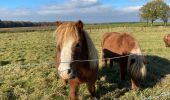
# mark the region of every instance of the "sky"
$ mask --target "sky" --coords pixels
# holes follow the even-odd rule
[[[139,14],[139,9],[148,2],[152,1],[150,0],[1,0],[0,5],[0,19],[2,20],[23,21],[44,22],[51,21],[49,22],[58,21],[74,21],[81,20],[86,23],[96,23],[117,22],[135,22],[140,21]],[[170,4],[170,0],[168,0],[164,1],[168,4]]]

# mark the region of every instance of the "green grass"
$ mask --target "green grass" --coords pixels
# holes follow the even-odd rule
[[[11,32],[14,29],[10,29],[11,31],[1,31],[0,36],[0,100],[13,100],[17,99],[22,100],[34,100],[41,99],[46,100],[51,99],[64,100],[68,99],[69,86],[64,84],[64,82],[58,77],[54,62],[55,60],[55,39],[53,36],[54,29],[48,29],[48,28],[44,30],[40,28],[40,30],[28,31],[23,31],[28,29],[22,29],[22,31],[14,28],[15,32]],[[101,77],[96,83],[97,91],[97,95],[99,95],[101,100],[105,100],[109,99],[118,98],[125,100],[129,100],[134,99],[136,100],[144,98],[157,99],[157,100],[161,99],[163,100],[170,99],[170,52],[170,48],[166,48],[164,44],[162,39],[165,34],[169,33],[170,27],[164,27],[160,26],[154,27],[122,27],[124,26],[110,27],[101,26],[98,28],[93,28],[89,29],[89,26],[85,26],[90,35],[98,50],[99,55],[101,59],[101,48],[100,46],[101,42],[101,38],[104,33],[109,31],[120,32],[126,32],[131,33],[137,38],[140,43],[142,50],[147,57],[148,63],[147,67],[148,73],[146,79],[142,81],[141,86],[141,90],[137,92],[130,90],[130,84],[129,79],[123,83],[120,81],[119,74],[119,69],[116,63],[114,68],[103,68],[100,60],[100,69],[99,74]],[[79,99],[87,99],[89,94],[85,85],[82,85],[79,91]],[[169,93],[167,95],[164,93]]]

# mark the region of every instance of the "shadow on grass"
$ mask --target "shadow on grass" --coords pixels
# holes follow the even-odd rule
[[[119,67],[117,63],[114,63],[113,67],[103,67],[99,70],[100,76],[99,74],[100,78],[101,81],[103,77],[104,82],[103,84],[113,84],[108,86],[103,86],[102,87],[102,82],[98,83],[99,85],[99,87],[97,91],[97,95],[98,94],[100,98],[101,97],[106,94],[110,92],[115,92],[116,93],[115,98],[118,98],[123,95],[127,92],[129,91],[131,85],[130,80],[127,74],[126,81],[121,82],[120,76]],[[141,81],[141,89],[143,89],[155,86],[156,84],[157,83],[161,81],[167,74],[170,74],[170,60],[157,56],[153,56],[149,55],[147,56],[146,56],[148,63],[146,67],[147,67],[147,75],[145,79]],[[116,89],[120,89],[120,91],[116,92]]]
[[[166,78],[166,75],[170,74],[170,60],[168,60],[168,59],[157,56],[152,55],[154,56],[148,55],[150,56],[146,56],[148,61],[147,68],[147,75],[145,79],[145,81],[144,79],[141,83],[141,85],[143,89],[155,86],[157,82],[160,82],[162,78],[163,79],[165,76]]]
[[[0,61],[0,66],[4,66],[11,63],[11,61]]]
[[[104,67],[102,67],[99,71],[100,75],[99,73],[100,80],[101,81],[97,82],[98,86],[99,86],[97,90],[97,96],[100,97],[101,97],[106,94],[110,92],[112,92],[113,93],[114,91],[114,97],[117,98],[118,98],[122,95],[123,95],[127,92],[128,92],[130,87],[130,83],[128,81],[130,80],[126,79],[125,81],[121,81],[120,76],[119,67],[117,63],[115,63],[114,62],[113,67],[108,67],[110,66]],[[108,99],[110,98],[109,96]],[[105,99],[107,99],[106,97]]]

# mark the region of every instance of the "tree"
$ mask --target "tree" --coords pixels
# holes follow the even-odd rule
[[[170,7],[164,2],[159,1],[160,5],[159,3],[159,6],[157,10],[158,16],[162,21],[163,19],[164,25],[167,25],[168,19],[170,16]]]
[[[145,5],[147,6],[143,6],[140,10],[140,15],[141,21],[144,20],[148,21],[147,22],[147,26],[149,22],[149,15],[150,17],[149,13],[150,15],[149,10],[149,5]]]
[[[155,5],[154,2],[150,2],[148,3],[142,7],[141,7],[140,11],[140,15],[141,19],[142,19],[147,21],[147,25],[150,19],[151,22],[151,26],[152,25],[154,21],[158,18],[156,10],[156,7],[152,6]]]
[[[150,20],[151,22],[151,26],[152,26],[154,21],[158,19],[164,20],[163,21],[165,26],[167,24],[168,20],[168,19],[170,16],[169,14],[170,8],[163,0],[154,0],[152,1],[147,3],[147,4],[140,8],[140,18],[147,21],[147,25]]]
[[[0,27],[1,29],[3,23],[0,18]]]

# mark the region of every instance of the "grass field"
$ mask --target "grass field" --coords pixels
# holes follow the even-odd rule
[[[36,28],[36,30],[26,28],[21,30],[17,29],[0,29],[0,100],[40,100],[38,99],[47,100],[66,100],[68,96],[69,90],[69,86],[64,84],[62,80],[58,78],[57,72],[55,68],[55,40],[53,36],[54,28],[47,29],[49,28],[42,29]],[[142,81],[141,86],[141,90],[137,92],[130,90],[130,84],[129,79],[123,83],[120,81],[119,74],[119,69],[117,63],[114,68],[107,68],[103,69],[100,60],[100,71],[99,69],[100,80],[98,80],[96,84],[97,89],[97,95],[99,95],[101,100],[108,100],[112,99],[117,98],[125,100],[130,100],[149,99],[166,100],[170,99],[170,48],[165,47],[162,39],[165,34],[170,33],[170,27],[164,27],[160,26],[152,27],[129,27],[125,26],[113,27],[103,27],[89,29],[89,26],[87,26],[87,31],[90,35],[98,51],[100,57],[101,59],[101,49],[100,45],[102,35],[106,32],[110,31],[119,32],[125,32],[132,33],[138,40],[141,46],[142,51],[143,51],[147,58],[148,62],[147,68],[148,72],[146,79]],[[79,98],[87,100],[89,94],[85,85],[82,85],[79,91]]]

